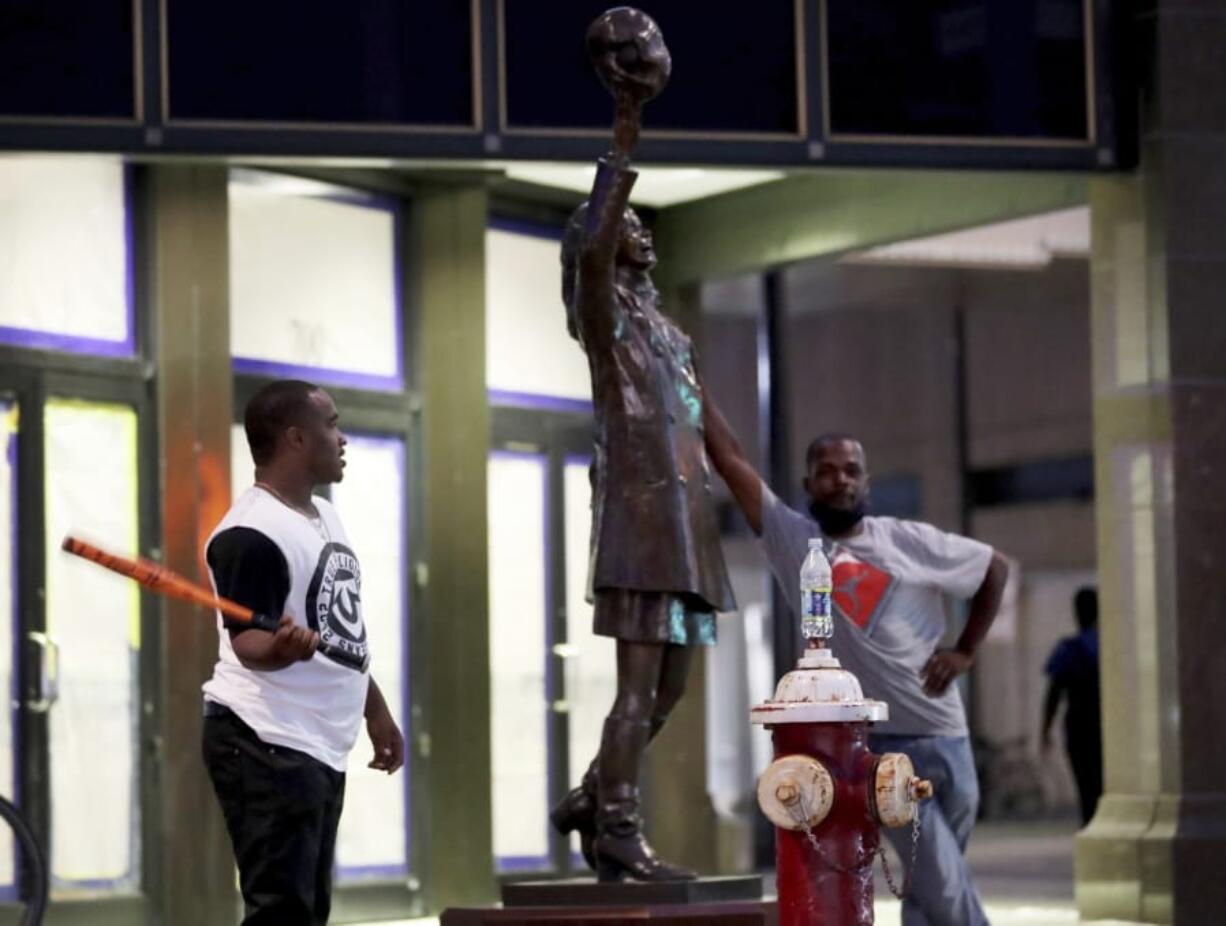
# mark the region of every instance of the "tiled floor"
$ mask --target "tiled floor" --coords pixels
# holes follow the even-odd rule
[[[1075,827],[1070,823],[1045,823],[1032,825],[982,825],[977,827],[968,853],[992,926],[1065,926],[1079,922],[1073,902],[1073,884],[1072,839]],[[900,926],[900,905],[889,894],[883,879],[877,878],[876,926]],[[361,926],[435,926],[437,919],[427,918]],[[1131,926],[1123,921],[1099,920],[1094,926]]]
[[[992,926],[1065,926],[1079,922],[1075,911],[1070,908],[1060,908],[1038,904],[1020,904],[1014,905],[988,902],[987,911]],[[876,926],[900,926],[898,901],[879,901],[876,907]],[[362,926],[438,926],[438,918],[423,918],[368,924]],[[1111,920],[1097,920],[1091,926],[1135,926],[1123,921]]]

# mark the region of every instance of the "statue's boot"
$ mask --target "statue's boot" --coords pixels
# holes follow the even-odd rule
[[[597,863],[598,880],[602,882],[619,881],[628,878],[638,881],[651,881],[693,880],[696,876],[692,871],[666,862],[659,858],[644,836],[638,811],[639,801],[638,789],[630,784],[622,783],[611,789],[603,790],[597,813],[597,834],[592,845]]]
[[[583,776],[580,784],[565,795],[550,812],[550,820],[555,829],[564,836],[578,830],[583,857],[589,867],[595,870],[596,866],[592,845],[596,833],[597,769],[598,759],[594,759]]]
[[[596,834],[592,844],[599,881],[617,881],[627,877],[640,881],[689,880],[696,877],[692,871],[665,862],[658,857],[643,835],[639,807],[637,780],[639,762],[651,734],[651,724],[611,715],[604,723],[597,779]]]
[[[592,844],[596,834],[597,796],[597,766],[599,757],[593,760],[584,774],[579,785],[566,794],[550,811],[550,820],[555,829],[564,836],[575,830],[579,833],[582,854],[589,868],[596,870],[596,864],[592,849]],[[667,721],[667,716],[657,714],[651,719],[648,742],[652,741]]]

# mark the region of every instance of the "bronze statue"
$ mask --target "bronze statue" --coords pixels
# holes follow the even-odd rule
[[[616,102],[612,152],[600,160],[590,199],[571,216],[562,244],[563,292],[570,330],[588,356],[596,424],[593,471],[593,512],[590,590],[595,607],[594,632],[617,639],[618,692],[603,728],[600,751],[582,780],[552,811],[551,820],[560,832],[580,831],[585,856],[602,880],[660,880],[694,878],[694,873],[659,860],[642,834],[637,783],[641,755],[682,694],[693,645],[714,644],[716,611],[735,607],[721,550],[702,431],[702,390],[696,375],[689,337],[660,311],[658,293],[649,274],[656,261],[651,236],[627,202],[637,176],[628,166],[639,136],[642,105],[664,89],[672,64],[656,22],[638,10],[622,7],[603,13],[587,31],[587,49],[600,77]]]

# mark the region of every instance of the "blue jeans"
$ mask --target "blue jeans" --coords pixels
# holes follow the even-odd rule
[[[934,797],[920,803],[920,836],[916,854],[916,870],[912,876],[910,889],[902,904],[902,926],[987,926],[988,922],[964,856],[976,816],[979,792],[969,737],[876,735],[870,735],[870,745],[875,753],[898,752],[908,754],[919,776],[933,782]],[[904,864],[908,864],[911,856],[911,826],[884,830]]]

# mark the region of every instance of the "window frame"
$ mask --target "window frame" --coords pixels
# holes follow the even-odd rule
[[[394,372],[390,374],[371,374],[349,369],[324,367],[245,356],[231,352],[234,373],[245,378],[270,380],[288,378],[300,379],[315,382],[328,389],[345,389],[358,393],[377,392],[392,396],[408,390],[410,375],[407,362],[410,346],[406,337],[405,260],[405,205],[399,197],[384,192],[340,185],[334,181],[312,180],[322,186],[333,187],[335,191],[315,198],[330,202],[389,213],[392,219],[393,289],[393,314],[392,327],[396,350]],[[231,168],[231,185],[235,175],[265,174],[274,175],[282,173],[274,170],[253,171],[240,168]]]
[[[0,325],[0,362],[7,362],[5,355],[11,351],[17,360],[29,353],[46,355],[55,367],[54,358],[59,355],[87,358],[114,358],[121,361],[137,362],[143,354],[144,341],[141,337],[137,290],[137,230],[138,220],[137,169],[131,162],[121,163],[123,210],[124,215],[125,337],[119,341],[63,332],[45,331],[17,326]]]

